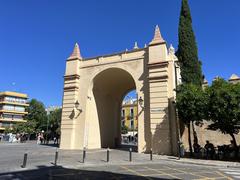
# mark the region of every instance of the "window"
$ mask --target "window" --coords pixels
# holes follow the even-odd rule
[[[4,105],[3,108],[5,110],[9,110],[13,111],[14,110],[14,106],[12,105]]]
[[[3,117],[5,119],[12,119],[13,118],[12,115],[8,114],[4,114]]]
[[[21,115],[15,115],[14,114],[13,119],[18,119],[19,120],[23,119]]]
[[[121,115],[122,119],[125,119],[125,109],[122,109]]]
[[[7,122],[3,122],[2,125],[2,127],[10,127],[11,125],[11,124]]]
[[[125,120],[122,120],[121,122],[121,126],[124,127],[125,125]]]
[[[26,103],[26,99],[13,97],[5,97],[5,99],[3,100],[10,102],[23,103],[23,104]]]
[[[15,108],[15,112],[16,111],[24,112],[25,110],[25,108],[24,107],[16,106]]]
[[[133,119],[134,119],[134,111],[132,107],[130,110],[130,118]]]
[[[130,121],[130,125],[131,129],[134,129],[134,120],[132,118]]]

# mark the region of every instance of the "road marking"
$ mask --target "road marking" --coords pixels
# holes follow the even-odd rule
[[[162,174],[163,175],[169,176],[173,178],[180,179],[182,179],[178,177],[173,175],[160,170],[154,169],[148,167],[144,167],[144,168],[157,172]]]
[[[212,180],[223,179],[224,178],[225,180],[225,177],[210,177],[212,178],[207,178],[193,179],[194,180]]]
[[[143,174],[133,170],[124,166],[119,166],[122,168],[130,172],[134,173],[134,174],[145,178],[149,180],[153,180],[153,179],[147,176],[146,176]]]
[[[230,169],[227,168],[223,169],[219,169],[219,170],[224,172],[226,174],[230,175],[234,178],[236,179],[240,179],[240,170],[238,169]]]
[[[166,166],[164,167],[166,167],[172,170],[173,170],[186,174],[188,174],[199,177],[206,179],[206,178],[209,179],[209,177],[201,175],[196,174],[194,173],[188,172],[174,168],[173,168]]]
[[[218,170],[225,171],[235,171],[240,172],[240,170],[236,169],[220,169]]]
[[[232,175],[240,175],[240,172],[236,172],[230,171],[232,172],[224,172],[224,173]]]
[[[233,179],[225,175],[219,171],[216,171],[216,173],[228,179],[229,180],[233,180]]]

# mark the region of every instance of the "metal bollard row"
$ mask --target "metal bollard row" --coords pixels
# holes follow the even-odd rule
[[[110,154],[109,150],[109,146],[107,149],[107,162],[109,162],[109,152]]]
[[[56,149],[55,156],[55,158],[54,165],[57,166],[58,156],[58,149]]]
[[[129,160],[131,163],[132,159],[132,148],[130,148],[129,151]]]
[[[153,153],[151,148],[150,150],[150,161],[154,160],[153,159]]]
[[[24,168],[25,168],[27,164],[27,160],[28,154],[26,153],[24,153],[23,163],[21,167]]]
[[[86,148],[84,146],[83,151],[83,157],[82,162],[84,163],[85,162],[86,154]]]
[[[23,162],[21,166],[22,168],[26,168],[27,164],[28,153],[26,152],[24,153]],[[58,162],[59,152],[58,153],[58,148],[56,148],[55,155],[54,164],[53,162],[54,166],[57,166]],[[106,162],[109,162],[110,160],[110,150],[108,146],[106,153]],[[82,163],[85,163],[86,157],[86,149],[85,147],[83,148]],[[129,148],[129,162],[132,162],[132,148]],[[153,159],[153,152],[151,148],[150,153],[150,161],[154,160]]]

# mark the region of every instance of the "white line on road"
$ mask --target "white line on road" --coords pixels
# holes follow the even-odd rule
[[[240,172],[236,172],[230,171],[232,172],[225,172],[226,174],[235,175],[240,175]]]

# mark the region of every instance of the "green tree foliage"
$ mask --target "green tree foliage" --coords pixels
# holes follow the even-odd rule
[[[125,125],[121,127],[121,134],[127,134],[128,132],[128,127]]]
[[[46,131],[47,123],[47,115],[45,109],[45,107],[43,103],[35,99],[32,99],[29,103],[29,107],[26,108],[28,115],[27,114],[26,118],[29,124],[35,125],[35,129],[36,131],[40,131],[42,130]]]
[[[178,57],[181,69],[181,75],[183,83],[191,83],[196,85],[201,86],[203,77],[202,76],[201,63],[198,58],[198,51],[196,42],[195,37],[192,26],[192,20],[190,10],[188,3],[188,0],[182,0],[182,4],[181,9],[179,24],[178,35],[179,41],[178,50],[176,53],[177,57]]]
[[[6,127],[4,131],[5,134],[12,133],[13,133],[13,129],[9,127]]]
[[[219,78],[213,82],[211,86],[206,89],[209,98],[208,105],[207,118],[211,123],[208,128],[212,130],[218,130],[222,132],[224,134],[228,134],[231,136],[234,143],[235,147],[237,147],[237,143],[234,135],[239,133],[240,126],[240,83],[236,84],[232,84],[228,82],[227,82],[223,79]]]
[[[176,106],[178,110],[179,119],[188,127],[188,132],[189,148],[191,155],[192,153],[192,144],[190,130],[190,126],[192,122],[196,124],[200,124],[205,116],[205,110],[207,103],[207,97],[203,90],[198,86],[191,84],[184,84],[180,86],[179,86],[177,90],[177,97]]]
[[[24,123],[18,123],[13,127],[12,132],[16,134],[17,133],[25,133],[30,134],[35,133],[36,126],[36,122],[34,121],[28,121]]]
[[[56,135],[60,135],[60,127],[61,119],[62,109],[55,109],[54,111],[50,112],[50,114],[48,116],[49,124],[48,122],[49,126],[49,130],[51,134]]]

